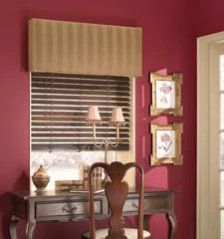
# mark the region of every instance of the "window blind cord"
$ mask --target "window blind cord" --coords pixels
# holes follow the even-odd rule
[[[45,120],[43,121],[47,122],[45,124],[45,128],[47,134],[48,132],[49,128],[48,125],[47,121],[48,123],[49,118],[48,115],[49,113],[47,109],[48,105],[48,103],[47,99],[48,101],[47,92],[46,90],[44,95],[45,99],[45,105],[46,109],[42,112],[44,112],[44,116]]]
[[[51,84],[50,85],[51,90],[50,97],[51,95],[50,108],[50,138],[49,151],[51,154],[52,150],[52,119],[53,111],[52,113],[53,109],[52,110],[53,106],[53,74],[52,72],[50,80]]]
[[[107,79],[107,87],[106,102],[106,114],[108,117],[109,113],[109,107],[108,109],[109,105],[109,81],[108,83],[109,79]],[[107,126],[106,129],[106,140],[108,140],[108,127],[110,126]]]
[[[80,129],[78,129],[77,132],[77,137],[78,135],[77,141],[77,145],[75,146],[74,144],[74,147],[77,152],[81,152],[82,150],[82,148],[79,143],[80,143]],[[82,99],[81,98],[81,92],[78,93],[78,98]]]
[[[104,160],[107,164],[108,163],[109,147],[109,143],[108,128],[110,126],[106,125],[106,138],[104,140],[104,148],[105,154],[104,158],[105,156]],[[109,104],[108,105],[109,98],[108,100],[109,94],[109,84],[108,79],[109,81],[108,77],[106,77],[107,81],[106,94],[106,109],[105,122],[103,122],[104,125],[107,121],[107,117],[109,113],[109,108],[108,110]],[[105,177],[105,180],[107,180],[106,178],[108,177]]]

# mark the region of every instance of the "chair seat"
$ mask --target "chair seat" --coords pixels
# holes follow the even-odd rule
[[[124,228],[125,232],[125,236],[129,239],[137,239],[137,234],[138,230],[133,228]],[[94,238],[99,239],[105,239],[108,234],[108,230],[107,228],[105,229],[100,229],[96,230],[96,237]],[[150,238],[150,233],[147,231],[143,230],[143,238]],[[83,233],[84,238],[89,238],[89,232],[88,232],[84,234]]]

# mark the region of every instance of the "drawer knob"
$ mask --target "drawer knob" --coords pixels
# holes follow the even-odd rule
[[[132,206],[136,208],[137,210],[139,206],[138,207],[138,203],[134,203],[136,202],[132,203]],[[145,207],[145,201],[143,204],[143,207]]]
[[[72,214],[78,209],[76,208],[78,207],[74,206],[71,208],[67,208],[67,206],[64,206],[62,209],[62,211],[68,213],[68,214]]]

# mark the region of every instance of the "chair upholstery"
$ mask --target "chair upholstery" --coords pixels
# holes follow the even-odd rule
[[[114,162],[110,164],[102,163],[96,163],[92,165],[89,172],[89,176],[88,180],[90,193],[89,198],[89,207],[90,227],[90,231],[84,234],[82,238],[85,239],[89,238],[92,239],[146,239],[150,238],[150,233],[143,230],[143,216],[144,182],[144,172],[142,166],[136,163],[131,163],[123,164],[120,162]],[[108,204],[110,210],[110,214],[108,222],[109,228],[95,230],[94,197],[93,173],[94,169],[100,167],[104,169],[105,174],[109,176],[110,181],[107,182],[105,186],[105,192]],[[127,171],[133,167],[139,170],[140,174],[140,180],[139,186],[138,215],[138,229],[130,228],[124,228],[123,225],[124,222],[122,213],[123,209],[128,193],[128,184],[123,179]]]

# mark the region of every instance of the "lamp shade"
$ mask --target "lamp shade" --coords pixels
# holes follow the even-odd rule
[[[123,114],[122,109],[121,107],[117,107],[113,109],[112,116],[110,122],[113,124],[119,124],[117,125],[121,124],[124,124],[125,122]]]
[[[87,121],[92,122],[97,122],[101,121],[101,119],[98,108],[97,106],[91,106],[88,108]]]

